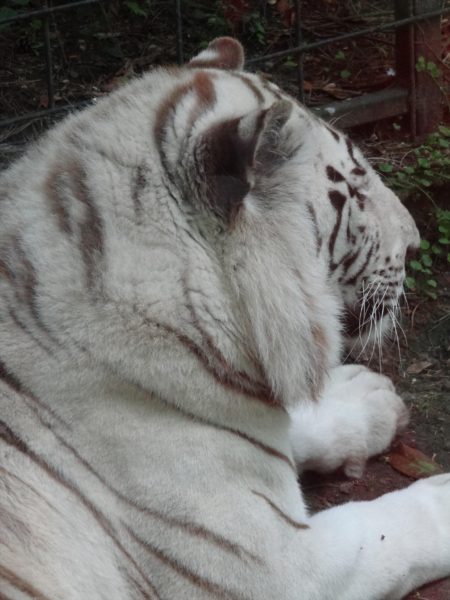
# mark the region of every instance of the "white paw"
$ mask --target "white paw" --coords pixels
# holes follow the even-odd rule
[[[375,373],[360,365],[344,365],[333,370],[318,405],[314,407],[300,407],[292,411],[292,428],[291,435],[295,457],[301,469],[312,469],[321,472],[330,472],[342,466],[347,476],[354,478],[362,477],[367,459],[382,452],[388,448],[397,433],[405,428],[408,422],[408,412],[402,400],[396,393],[392,382],[385,376]]]

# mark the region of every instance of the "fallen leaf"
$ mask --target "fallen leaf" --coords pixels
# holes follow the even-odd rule
[[[443,472],[442,467],[432,459],[420,451],[400,442],[388,455],[388,461],[391,467],[404,475],[417,479],[441,473]]]
[[[419,374],[430,367],[433,363],[427,360],[418,360],[411,363],[405,371],[409,374]]]

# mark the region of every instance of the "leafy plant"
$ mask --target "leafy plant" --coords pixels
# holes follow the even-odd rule
[[[144,17],[144,18],[148,17],[150,6],[150,1],[146,0],[147,1],[125,1],[124,4],[134,16],[139,17]]]
[[[428,297],[435,299],[438,285],[435,274],[441,265],[450,263],[450,211],[441,209],[435,204],[433,196],[430,192],[430,188],[434,185],[442,185],[450,181],[450,128],[441,125],[436,132],[430,135],[424,143],[406,154],[398,165],[394,162],[382,162],[377,166],[386,181],[387,185],[399,194],[410,197],[417,196],[427,197],[432,206],[432,216],[436,224],[427,239],[422,239],[419,255],[408,263],[407,268],[408,273],[405,282],[406,287]]]
[[[410,261],[408,265],[410,273],[405,280],[406,287],[417,292],[434,299],[437,297],[436,290],[438,286],[436,279],[434,277],[434,272],[438,266],[444,262],[450,263],[450,211],[437,208],[435,213],[437,226],[437,239],[432,243],[425,239],[421,241],[419,256],[415,259]]]
[[[417,72],[427,72],[434,80],[439,79],[441,75],[441,71],[433,61],[427,61],[424,56],[420,56],[417,62],[415,67]]]
[[[428,189],[434,184],[440,185],[450,180],[450,128],[441,125],[436,132],[430,135],[424,143],[406,154],[398,166],[389,161],[378,164],[378,169],[384,176],[388,185],[396,191],[404,195],[423,194],[434,204],[433,198]]]

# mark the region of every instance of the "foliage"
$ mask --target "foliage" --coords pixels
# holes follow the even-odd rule
[[[139,1],[125,1],[124,4],[129,10],[133,16],[146,18],[148,17],[151,3],[151,0],[143,0]]]
[[[435,222],[435,228],[427,235],[428,239],[423,239],[418,257],[408,263],[408,275],[405,281],[406,287],[428,297],[435,299],[436,295],[437,282],[434,275],[440,265],[450,263],[450,211],[441,209],[435,205],[430,189],[434,185],[442,185],[450,181],[450,128],[441,125],[437,132],[430,135],[424,143],[404,156],[399,165],[391,162],[384,162],[378,165],[378,169],[384,177],[388,185],[397,192],[409,197],[418,196],[429,200],[432,207],[432,217]]]

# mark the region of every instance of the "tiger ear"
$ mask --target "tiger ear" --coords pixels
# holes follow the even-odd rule
[[[198,68],[213,68],[227,70],[242,70],[244,63],[244,51],[240,42],[233,38],[229,37],[220,37],[213,40],[206,49],[202,51],[188,63],[187,67]]]
[[[272,171],[278,161],[283,160],[288,153],[283,151],[283,143],[287,140],[285,126],[290,117],[292,106],[288,101],[282,100],[275,103],[268,109],[259,109],[241,118],[225,121],[214,126],[203,136],[200,145],[202,149],[202,162],[204,178],[206,202],[210,209],[228,225],[232,224],[243,204],[244,198],[257,183],[260,176]]]

